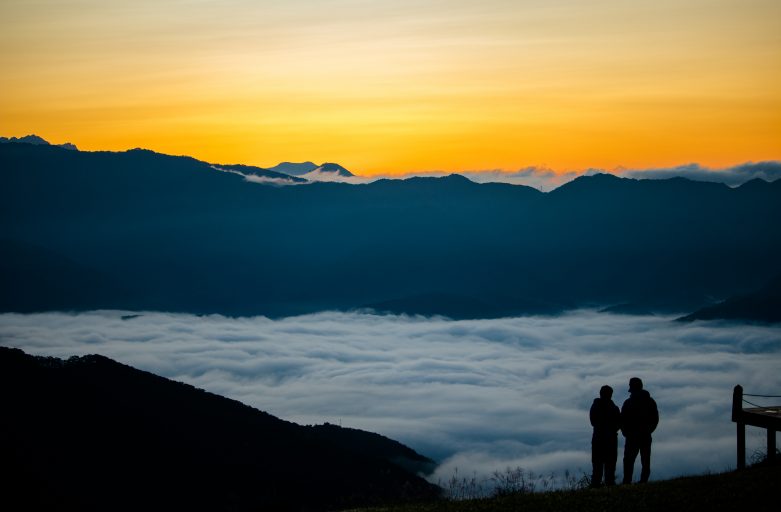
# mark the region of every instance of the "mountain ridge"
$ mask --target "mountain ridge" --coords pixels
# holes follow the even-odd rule
[[[605,176],[583,177],[567,187],[544,193],[530,187],[497,183],[479,184],[457,175],[377,181],[359,185],[323,182],[290,187],[271,187],[247,182],[245,175],[219,171],[205,161],[138,150],[118,153],[65,151],[55,147],[12,143],[0,145],[0,239],[9,247],[27,247],[28,256],[6,259],[0,269],[0,303],[5,311],[38,311],[50,308],[108,307],[129,310],[147,309],[198,313],[285,316],[330,309],[351,310],[392,301],[406,313],[415,301],[432,314],[448,314],[447,307],[423,304],[419,297],[461,297],[450,308],[464,318],[521,314],[559,311],[570,308],[630,304],[682,314],[762,285],[781,259],[781,238],[776,219],[781,218],[781,182],[756,182],[737,188],[686,180],[636,180]],[[62,283],[84,280],[94,289],[77,302],[54,304],[43,299],[53,292],[36,274],[48,275],[43,261],[64,260]],[[111,289],[122,290],[111,301],[99,298]],[[32,268],[25,258],[42,263]]]

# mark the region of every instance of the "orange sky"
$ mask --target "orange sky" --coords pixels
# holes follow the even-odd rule
[[[18,136],[35,133],[55,143],[70,141],[87,150],[144,147],[167,153],[191,155],[212,162],[270,166],[282,161],[335,161],[363,175],[544,166],[559,171],[596,167],[606,169],[659,167],[694,162],[719,168],[743,162],[781,159],[781,2],[774,0],[558,0],[393,0],[252,1],[248,0],[1,0],[0,13],[0,136]]]

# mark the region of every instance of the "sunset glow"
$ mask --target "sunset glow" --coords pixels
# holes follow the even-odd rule
[[[192,0],[161,1],[139,0],[4,0],[0,5],[0,136],[18,136],[35,133],[55,143],[70,141],[85,150],[121,150],[140,147],[217,162],[271,166],[282,161],[336,161],[359,175],[492,169],[514,170],[528,166],[543,166],[559,171],[589,168],[646,168],[695,162],[713,167],[781,158],[781,2],[770,0],[539,1],[535,0],[314,1]]]

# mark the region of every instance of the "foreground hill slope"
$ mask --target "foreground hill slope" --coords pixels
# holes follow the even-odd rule
[[[34,508],[91,510],[192,509],[233,510],[317,510],[436,496],[437,489],[414,473],[432,469],[433,463],[407,447],[376,434],[332,426],[302,427],[231,400],[135,369],[97,355],[60,359],[28,356],[20,350],[0,347],[0,386],[4,415],[0,427],[0,479],[5,489],[0,497],[0,509],[16,510],[8,505],[20,502]]]
[[[277,187],[248,182],[238,173],[221,172],[206,162],[137,150],[118,153],[69,151],[53,146],[0,143],[0,248],[7,256],[0,266],[0,310],[25,312],[55,309],[114,308],[279,316],[326,310],[372,307],[393,312],[436,314],[468,318],[556,312],[566,308],[630,304],[638,310],[690,311],[757,288],[777,272],[781,255],[781,180],[771,183],[758,180],[733,189],[724,185],[677,179],[655,181],[624,179],[609,175],[584,176],[547,194],[528,187],[496,183],[478,184],[460,176],[377,181],[369,184],[321,183]]]

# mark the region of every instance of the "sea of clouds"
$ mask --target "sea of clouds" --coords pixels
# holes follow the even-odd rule
[[[304,424],[327,422],[377,432],[402,442],[441,463],[432,481],[445,481],[455,473],[486,478],[492,471],[519,466],[537,473],[590,472],[590,441],[589,408],[603,383],[613,386],[619,407],[626,396],[629,377],[640,376],[659,405],[661,419],[653,444],[652,479],[725,470],[735,466],[735,425],[729,420],[733,385],[741,383],[748,393],[781,395],[781,331],[780,327],[735,325],[715,322],[678,323],[670,317],[617,315],[581,310],[558,316],[453,321],[448,319],[331,312],[279,319],[100,311],[80,313],[0,314],[0,345],[21,348],[31,354],[63,357],[95,353],[241,401],[282,418]],[[764,430],[748,428],[748,455],[765,447]]]

